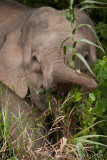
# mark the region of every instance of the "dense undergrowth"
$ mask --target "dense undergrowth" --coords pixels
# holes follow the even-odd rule
[[[87,0],[80,4],[80,8],[86,9],[86,13],[87,11],[93,19],[96,26],[96,32],[101,44],[104,49],[104,53],[102,53],[100,49],[97,49],[97,58],[98,60],[94,67],[94,73],[96,80],[98,84],[98,88],[94,90],[90,93],[82,93],[77,86],[67,94],[66,98],[65,96],[58,97],[55,94],[54,97],[56,104],[56,108],[54,116],[55,120],[53,118],[52,124],[50,130],[48,134],[55,131],[60,130],[62,137],[61,139],[57,139],[57,141],[54,145],[49,142],[50,145],[44,145],[39,152],[39,156],[41,160],[48,159],[52,159],[54,156],[54,159],[73,159],[100,160],[107,160],[107,26],[106,17],[107,11],[105,7],[106,4],[100,3],[98,0],[94,1],[89,1]],[[14,160],[16,156],[13,152],[11,156],[9,152],[3,151],[3,146],[6,142],[6,136],[8,136],[7,127],[8,108],[7,110],[6,108],[5,113],[0,113],[0,117],[3,116],[3,122],[0,123],[1,140],[3,136],[3,139],[0,145],[0,149],[1,159],[9,159],[13,160],[12,157],[14,157]],[[26,0],[22,1],[18,0],[20,2],[33,7],[38,7],[46,5],[50,5],[51,6],[59,9],[68,8],[69,2],[64,0],[60,2],[59,0],[53,0],[49,1],[43,0],[38,0],[35,2],[34,0],[30,1]],[[49,108],[44,115],[46,115],[54,113],[54,111]],[[0,95],[3,96],[5,89],[1,85],[0,90]],[[76,6],[82,1],[78,1],[74,2],[74,6]],[[38,123],[42,123],[41,119],[44,119],[40,117]],[[30,152],[31,156],[35,157],[36,160],[36,156]],[[36,155],[39,151],[35,151]]]

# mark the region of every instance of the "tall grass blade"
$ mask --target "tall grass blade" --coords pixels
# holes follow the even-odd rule
[[[84,129],[78,133],[73,136],[71,136],[73,137],[69,139],[68,142],[70,143],[76,138],[83,134],[91,128],[98,124],[99,123],[103,122],[104,120],[100,121],[99,121],[92,125]]]
[[[81,59],[81,60],[85,65],[92,74],[93,76],[94,74],[87,62],[84,58],[80,53],[76,53],[75,55],[80,59]]]
[[[64,46],[64,64],[66,60],[66,46]]]
[[[107,138],[107,136],[105,135],[85,135],[87,136],[82,136],[82,138],[88,138],[99,137],[103,137]]]
[[[66,41],[72,37],[67,37],[62,43],[60,47],[61,50],[63,46]]]
[[[81,160],[84,160],[83,147],[82,143],[81,142],[77,142],[76,146],[77,145],[78,152]]]
[[[99,1],[101,2],[96,1],[86,0],[80,3],[81,4],[88,3],[93,4],[91,3],[96,4],[106,5],[105,4],[107,5],[107,3],[103,2]]]
[[[72,28],[73,26],[73,25],[71,21],[71,17],[70,17],[69,13],[65,13],[65,16],[67,20],[71,26]]]
[[[100,48],[104,53],[104,49],[103,51],[102,47],[99,46],[90,41],[86,39],[79,39],[78,41],[84,42],[94,46]]]
[[[81,11],[86,9],[93,8],[100,9],[98,8],[102,9],[106,9],[107,7],[94,6],[88,5],[83,7],[79,10]]]
[[[3,118],[4,130],[3,136],[4,140],[6,140],[7,134],[7,128],[8,124],[7,126],[8,118],[8,107],[6,107],[5,110],[2,111]]]
[[[101,47],[103,52],[104,52],[104,50],[101,44],[101,42],[100,42],[98,37],[95,31],[91,25],[87,24],[78,24],[80,25],[76,26],[76,28],[81,28],[79,27],[85,26],[89,27],[92,31],[97,39],[98,43]]]
[[[94,141],[90,140],[80,137],[76,138],[75,138],[74,142],[80,142],[80,143],[84,142],[90,144],[94,144],[103,146],[107,147],[107,145]]]

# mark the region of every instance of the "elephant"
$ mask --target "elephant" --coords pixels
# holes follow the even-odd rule
[[[48,109],[48,103],[46,93],[47,91],[51,90],[52,93],[57,93],[62,91],[67,94],[73,86],[76,85],[83,87],[89,90],[97,88],[97,84],[94,78],[90,78],[79,73],[75,70],[80,70],[88,75],[88,69],[80,59],[76,57],[75,64],[76,62],[75,69],[71,68],[69,63],[64,63],[64,54],[59,54],[61,45],[64,40],[68,37],[72,36],[72,29],[65,16],[64,13],[69,11],[67,10],[57,10],[53,8],[49,7],[42,7],[37,9],[28,7],[10,0],[6,0],[0,3],[0,21],[1,19],[0,28],[0,86],[6,91],[0,94],[0,107],[2,111],[7,105],[8,109],[8,127],[10,127],[13,120],[14,124],[9,131],[10,131],[9,135],[8,140],[12,147],[17,147],[17,140],[25,145],[29,148],[30,146],[33,150],[39,147],[43,144],[45,138],[41,138],[41,134],[44,137],[48,132],[48,127],[44,122],[44,126],[40,127],[38,133],[36,129],[37,127],[37,121],[39,117]],[[78,41],[76,47],[76,51],[82,55],[89,65],[92,70],[96,61],[96,50],[95,46],[87,43]],[[84,38],[94,43],[97,42],[96,38],[91,29],[86,26],[82,26],[84,27],[77,28],[76,32],[74,36],[75,40],[82,38]],[[74,12],[76,16],[76,20],[74,24],[76,26],[80,24],[89,24],[95,29],[94,25],[92,21],[88,15],[83,11],[79,12],[79,8],[75,8]],[[72,54],[67,47],[66,61],[72,60]],[[72,40],[70,39],[65,42],[66,45],[72,45]],[[22,118],[22,122],[20,125],[20,116]],[[40,139],[37,141],[32,141],[35,139]],[[19,155],[23,155],[20,150]],[[20,130],[21,134],[18,134]],[[16,129],[18,125],[18,130]],[[24,137],[22,136],[24,132]]]

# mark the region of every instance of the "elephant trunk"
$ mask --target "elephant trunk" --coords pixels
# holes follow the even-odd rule
[[[56,83],[60,83],[73,84],[78,85],[84,87],[85,87],[91,91],[91,90],[96,88],[98,87],[96,82],[95,80],[91,78],[86,75],[80,74],[78,73],[74,70],[68,67],[64,64],[58,64],[53,67],[52,75],[53,79]]]

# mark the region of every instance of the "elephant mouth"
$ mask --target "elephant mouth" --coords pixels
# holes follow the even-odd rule
[[[67,96],[67,95],[71,89],[73,89],[75,85],[61,83],[57,83],[54,87],[48,89],[48,90],[44,88],[40,88],[39,92],[38,90],[39,95],[38,93],[39,98],[44,99],[44,97],[47,102],[46,98],[47,100],[47,96],[46,96],[47,94],[50,98],[50,100],[53,96],[55,100],[55,96],[56,98],[60,97],[64,97]]]
[[[57,96],[66,96],[71,89],[73,89],[75,85],[71,84],[57,83],[56,87],[52,88],[51,90],[53,94],[57,94]]]
[[[83,87],[87,91],[91,91],[96,88],[97,88],[97,84],[95,80],[87,75],[80,74],[78,73],[74,70],[65,65],[60,63],[61,64],[53,65],[53,69],[51,66],[51,69],[46,73],[48,73],[45,77],[44,75],[44,79],[41,91],[39,95],[43,103],[44,101],[48,103],[48,99],[53,104],[56,104],[56,99],[59,99],[59,97],[64,97],[68,95],[69,91],[74,89],[77,85],[79,90],[81,91],[81,87],[84,91]],[[53,106],[55,105],[51,105]]]
[[[90,88],[78,85],[74,83],[69,83],[57,82],[59,83],[55,83],[57,84],[53,86],[55,87],[50,87],[49,89],[45,89],[45,87],[41,88],[39,91],[38,97],[39,99],[45,106],[42,111],[46,111],[48,109],[52,108],[52,109],[56,108],[59,102],[62,103],[66,100],[65,99],[69,94],[71,92],[75,91],[76,88],[79,92],[83,93],[86,92],[86,93],[90,92]],[[96,89],[96,86],[95,87]]]
[[[59,83],[57,83],[55,87],[50,88],[47,90],[44,89],[46,88],[41,88],[39,92],[39,98],[41,98],[42,102],[47,102],[49,105],[49,101],[52,103],[50,103],[52,107],[56,106],[57,105],[57,101],[61,98],[63,101],[65,98],[71,90],[72,90],[77,86],[75,85],[67,83],[69,84]],[[80,90],[80,88],[82,87],[78,86],[78,90]]]

